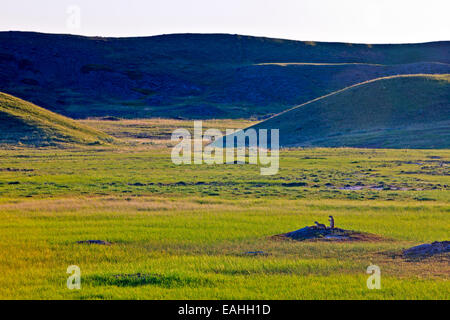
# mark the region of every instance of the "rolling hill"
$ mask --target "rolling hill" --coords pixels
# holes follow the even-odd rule
[[[416,44],[375,45],[295,41],[225,34],[179,34],[130,38],[107,38],[21,32],[0,32],[0,91],[9,93],[53,111],[74,118],[86,118],[92,116],[115,116],[129,118],[163,117],[199,119],[214,118],[266,118],[296,105],[354,84],[381,77],[402,74],[439,74],[450,73],[450,41]]]
[[[101,144],[107,144],[113,142],[113,138],[104,133],[80,124],[73,120],[63,116],[59,115],[16,97],[0,92],[0,144],[14,145],[17,144],[37,146],[65,145],[82,144],[88,145]]]
[[[428,75],[421,74],[384,77],[357,84],[315,99],[290,109],[249,128],[256,129],[279,129],[281,147],[299,146],[310,147],[352,147],[375,148],[415,148],[419,149],[440,148],[450,148],[450,74],[442,75]],[[223,140],[218,140],[215,144],[222,144]]]

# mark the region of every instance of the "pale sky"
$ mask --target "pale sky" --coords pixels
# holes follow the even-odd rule
[[[93,36],[145,36],[174,33],[224,33],[250,35],[299,40],[352,42],[359,43],[405,43],[450,40],[450,0],[221,0],[79,0],[0,0],[0,31],[14,30],[77,34]]]

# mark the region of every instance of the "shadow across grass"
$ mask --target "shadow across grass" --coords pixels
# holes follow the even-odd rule
[[[153,285],[165,288],[195,287],[209,287],[215,285],[215,281],[209,279],[184,275],[172,274],[167,275],[152,273],[136,273],[132,274],[97,275],[91,276],[85,280],[96,286],[102,285],[124,287],[134,287],[146,285]]]

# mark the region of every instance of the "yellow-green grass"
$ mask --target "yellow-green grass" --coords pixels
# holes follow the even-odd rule
[[[0,126],[2,130],[2,134],[0,138],[0,143],[13,144],[22,144],[38,146],[78,144],[107,144],[113,142],[114,138],[102,132],[81,124],[69,118],[57,114],[11,95],[0,92]]]
[[[139,147],[129,146],[108,147],[89,150],[84,148],[63,150],[42,149],[2,150],[0,160],[0,199],[64,197],[77,196],[121,195],[126,197],[156,195],[176,195],[181,197],[202,196],[211,196],[217,199],[277,198],[304,199],[397,200],[417,200],[423,203],[449,200],[448,186],[450,181],[448,165],[450,150],[335,149],[285,149],[281,151],[279,174],[271,176],[260,176],[260,166],[234,164],[212,165],[176,165],[171,162],[171,149],[144,145]],[[359,185],[362,190],[351,190]]]
[[[89,118],[91,119],[79,120],[78,122],[101,131],[130,144],[137,145],[147,145],[167,147],[178,143],[171,141],[171,134],[176,129],[182,128],[187,129],[192,132],[194,123],[194,120],[184,120],[157,118],[145,119],[132,119],[106,120],[99,118]],[[253,120],[241,119],[210,119],[208,120],[202,120],[202,125],[203,131],[212,128],[219,129],[225,134],[225,129],[241,129],[250,126],[258,122]]]
[[[58,298],[90,299],[94,298],[169,299],[333,299],[449,299],[448,275],[450,271],[448,261],[443,257],[431,258],[420,261],[408,261],[396,256],[402,249],[419,243],[447,239],[450,224],[447,204],[441,203],[425,206],[409,203],[376,201],[359,206],[352,201],[328,200],[313,201],[303,200],[279,200],[215,201],[203,198],[188,199],[147,197],[129,200],[107,197],[103,198],[72,198],[52,200],[22,201],[0,205],[1,219],[0,257],[1,263],[0,298]],[[314,220],[325,221],[329,214],[335,215],[338,226],[377,233],[390,239],[377,243],[304,243],[292,241],[273,241],[268,236],[310,224]],[[382,289],[373,291],[366,288],[366,267],[373,263],[382,269]],[[66,288],[66,267],[78,264],[82,273],[82,289],[74,292]],[[114,242],[111,246],[76,244],[77,240],[102,239]],[[268,256],[248,256],[244,252],[263,250]],[[145,278],[124,275],[141,273]]]
[[[0,299],[51,299],[242,299],[450,299],[448,254],[417,261],[408,261],[398,255],[402,249],[422,243],[449,240],[450,220],[449,192],[450,178],[448,167],[450,150],[288,149],[281,150],[280,171],[276,176],[261,176],[258,167],[253,165],[173,165],[170,159],[170,147],[143,143],[137,146],[123,145],[92,149],[83,148],[38,150],[34,149],[0,150]],[[374,233],[385,237],[382,242],[341,243],[274,241],[270,236],[294,230],[317,221],[326,223],[329,215],[334,215],[338,227]],[[371,263],[381,267],[382,290],[368,290],[366,269]],[[67,267],[74,264],[82,269],[81,291],[66,288]],[[111,130],[116,127],[126,139],[132,139],[136,130],[129,122],[103,123]],[[111,246],[77,244],[76,241],[97,239],[113,242]],[[263,250],[268,256],[249,256],[244,252]],[[361,190],[348,190],[355,185],[366,186]],[[167,136],[166,128],[156,135]],[[368,188],[382,185],[382,190]],[[139,273],[145,277],[128,276]]]

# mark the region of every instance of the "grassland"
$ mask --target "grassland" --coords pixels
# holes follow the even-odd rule
[[[254,299],[450,299],[448,254],[411,262],[398,255],[402,249],[421,243],[449,239],[450,222],[449,191],[449,150],[297,149],[282,149],[279,174],[272,176],[260,176],[258,167],[253,165],[175,165],[171,163],[168,135],[173,127],[191,126],[191,121],[157,120],[111,121],[88,120],[90,125],[122,138],[126,143],[113,146],[94,146],[90,148],[51,149],[21,148],[0,151],[0,298],[113,299]],[[331,213],[339,227],[375,233],[386,238],[382,242],[342,243],[275,241],[270,236],[310,225],[316,220],[325,222]],[[380,266],[382,274],[382,290],[367,290],[365,269],[371,264]],[[66,289],[66,267],[78,264],[82,273],[82,290]],[[222,123],[211,121],[203,126],[242,127],[249,125],[248,121],[226,121]],[[113,242],[110,246],[76,244],[78,240],[99,239]],[[263,250],[267,255],[254,257],[245,252]]]

